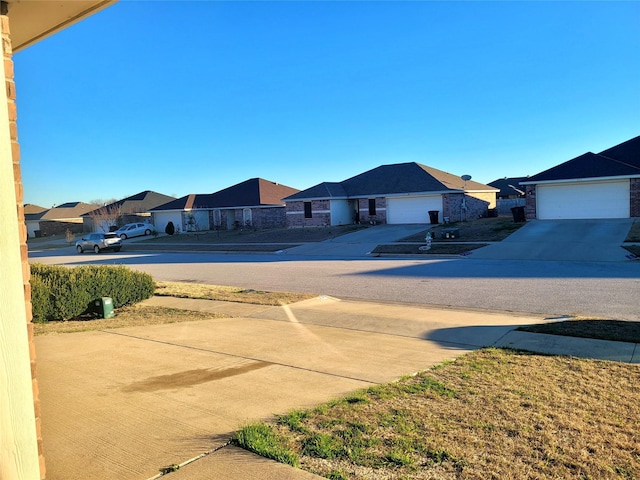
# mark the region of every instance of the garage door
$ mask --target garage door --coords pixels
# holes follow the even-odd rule
[[[387,222],[391,224],[426,224],[430,223],[428,211],[439,211],[439,218],[442,222],[442,214],[443,208],[441,195],[398,198],[387,198]]]
[[[165,232],[165,229],[169,221],[173,222],[176,231],[183,231],[182,218],[182,213],[173,211],[174,212],[153,212],[154,223],[158,232],[163,233]]]
[[[536,190],[537,206],[537,218],[542,219],[628,218],[630,214],[630,185],[629,180],[624,181],[602,182],[595,182],[572,184],[538,185]]]

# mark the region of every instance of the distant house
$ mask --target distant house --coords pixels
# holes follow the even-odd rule
[[[285,208],[283,198],[300,190],[260,178],[253,178],[211,194],[191,194],[152,209],[151,211],[157,231],[163,232],[170,220],[179,231],[204,231],[212,229],[218,229],[227,230],[247,226],[260,229],[282,227],[286,226]]]
[[[97,206],[81,202],[69,202],[58,206],[35,213],[26,213],[28,210],[25,208],[25,219],[28,237],[64,235],[68,229],[73,233],[83,233],[83,220],[82,215],[96,208]]]
[[[521,183],[526,189],[526,217],[532,219],[584,219],[640,217],[640,135],[597,154],[589,152],[530,177]]]
[[[505,177],[488,183],[487,185],[499,189],[497,196],[498,199],[510,199],[525,198],[525,187],[520,185],[520,181],[525,181],[530,177]]]
[[[325,182],[284,198],[287,209],[287,224],[292,227],[334,225],[342,225],[354,223],[423,224],[431,223],[430,212],[437,212],[440,223],[447,217],[451,222],[486,216],[488,209],[495,207],[498,189],[433,168],[414,162],[381,166],[340,182]]]
[[[106,205],[96,208],[82,216],[85,232],[103,231],[107,232],[113,229],[128,223],[143,222],[151,222],[151,217],[150,210],[175,199],[174,197],[147,190]]]
[[[488,185],[500,190],[497,194],[497,202],[496,204],[497,214],[504,215],[511,215],[514,207],[525,207],[525,186],[520,186],[520,182],[528,179],[528,177],[506,177],[489,183]]]

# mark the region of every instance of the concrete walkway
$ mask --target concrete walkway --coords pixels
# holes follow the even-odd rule
[[[36,337],[44,445],[48,480],[86,480],[111,478],[138,480],[157,478],[162,468],[181,464],[181,468],[165,477],[176,480],[235,479],[281,479],[306,480],[319,477],[263,458],[227,445],[234,431],[248,423],[269,418],[296,408],[308,408],[362,388],[393,380],[485,346],[506,346],[544,352],[639,362],[637,345],[572,339],[514,332],[516,326],[545,321],[538,316],[349,301],[322,296],[286,307],[274,307],[155,296],[145,304],[225,314],[233,317],[172,324]]]
[[[507,260],[534,260],[596,262],[619,262],[628,261],[630,252],[621,247],[635,219],[599,219],[597,220],[532,220],[502,241],[473,251],[468,258]]]

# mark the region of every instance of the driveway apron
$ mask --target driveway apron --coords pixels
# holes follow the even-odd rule
[[[530,221],[502,242],[473,251],[468,258],[507,260],[536,260],[592,262],[619,262],[628,261],[629,252],[621,247],[633,223],[633,219],[597,219],[595,220],[536,220]]]

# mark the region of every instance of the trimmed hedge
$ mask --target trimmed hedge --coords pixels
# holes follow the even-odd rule
[[[152,296],[155,290],[155,283],[149,274],[133,271],[123,266],[82,266],[71,268],[61,266],[38,264],[31,264],[31,284],[33,321],[38,322],[45,322],[49,320],[69,320],[89,312],[93,301],[102,297],[112,297],[114,309],[139,302]]]

